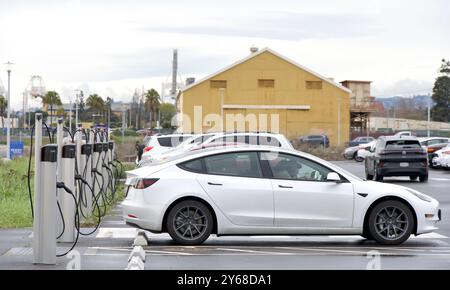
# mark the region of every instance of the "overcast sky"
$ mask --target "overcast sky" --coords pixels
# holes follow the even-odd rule
[[[216,71],[248,55],[250,46],[268,47],[321,74],[339,81],[347,79],[373,80],[372,95],[379,96],[428,92],[432,86],[442,58],[450,58],[450,0],[369,0],[253,1],[243,0],[211,1],[88,0],[84,1],[44,0],[0,0],[0,63],[11,61],[15,63],[12,74],[12,102],[14,107],[20,108],[23,92],[31,75],[41,75],[44,79],[47,89],[58,91],[66,102],[73,96],[76,88],[121,100],[129,101],[135,88],[161,88],[161,82],[170,80],[172,49],[179,48],[179,74],[182,79],[192,76],[199,78]],[[1,65],[0,80],[6,86],[6,68]]]

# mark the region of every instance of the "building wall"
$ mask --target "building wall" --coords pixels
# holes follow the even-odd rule
[[[361,108],[370,107],[371,103],[371,84],[370,82],[350,81],[346,81],[341,83],[352,91],[350,98],[350,102],[351,108]]]
[[[318,134],[323,133],[328,135],[332,144],[337,144],[338,120],[338,103],[340,98],[341,108],[341,145],[349,140],[349,126],[350,94],[267,51],[215,76],[210,80],[227,80],[227,86],[223,91],[224,114],[235,113],[242,114],[250,119],[249,114],[254,114],[259,119],[262,114],[273,114],[278,115],[279,125],[272,128],[270,125],[266,127],[260,122],[252,129],[274,131],[279,127],[279,132],[284,134],[290,139],[309,134]],[[221,89],[211,87],[209,79],[184,91],[180,97],[179,103],[181,116],[181,128],[183,132],[203,132],[209,130],[214,126],[214,122],[207,122],[206,114],[216,114],[221,117]],[[275,79],[274,88],[262,88],[258,86],[258,79]],[[306,81],[322,81],[322,89],[306,89]],[[234,105],[255,105],[259,106],[266,105],[270,109],[252,108],[225,108]],[[194,120],[194,106],[200,107],[203,123]],[[286,106],[297,106],[286,110]],[[285,106],[280,109],[272,106]],[[271,116],[267,116],[270,124]]]
[[[382,130],[388,128],[394,131],[409,130],[414,131],[419,130],[423,131],[428,129],[428,121],[396,118],[374,117],[370,117],[370,127],[371,131]],[[431,121],[430,124],[430,130],[437,131],[445,131],[450,132],[450,124],[442,122],[435,122]]]

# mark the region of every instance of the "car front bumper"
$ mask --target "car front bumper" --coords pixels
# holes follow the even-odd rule
[[[417,230],[416,234],[420,234],[429,233],[434,231],[438,229],[437,223],[442,220],[442,213],[440,208],[439,210],[439,202],[433,200],[432,202],[428,202],[422,206],[418,209],[416,209],[417,221]]]

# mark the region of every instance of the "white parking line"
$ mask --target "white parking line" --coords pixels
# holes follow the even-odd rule
[[[429,178],[430,180],[439,181],[450,181],[450,179],[448,178]]]
[[[100,228],[97,235],[96,234],[96,238],[121,238],[126,239],[124,238],[134,239],[138,232],[138,229],[134,228]]]
[[[226,251],[241,252],[247,253],[262,254],[279,255],[289,255],[292,253],[276,252],[265,251],[253,250],[249,250],[230,248],[216,248],[216,250]]]
[[[301,247],[276,247],[280,249],[293,250],[307,251],[320,252],[340,253],[345,253],[361,255],[366,255],[368,251],[364,250],[359,250],[357,251],[353,250],[329,249],[331,248],[326,249],[319,247],[307,247],[309,248]],[[398,255],[395,253],[379,253],[382,255]]]

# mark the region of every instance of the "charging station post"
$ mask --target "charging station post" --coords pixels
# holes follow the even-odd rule
[[[57,209],[56,192],[56,185],[57,145],[51,144],[42,147],[42,114],[36,114],[35,121],[35,185],[34,189],[35,193],[33,230],[33,264],[56,264],[56,213]]]
[[[75,238],[75,216],[77,209],[77,205],[75,201],[77,198],[68,193],[64,189],[60,192],[59,190],[58,199],[62,212],[62,217],[64,220],[65,228],[64,226],[64,231],[57,241],[62,242],[74,242]],[[75,158],[76,146],[73,144],[67,144],[62,146],[62,153],[61,164],[60,162],[62,176],[61,180],[65,185],[74,195],[76,194],[75,187]]]

